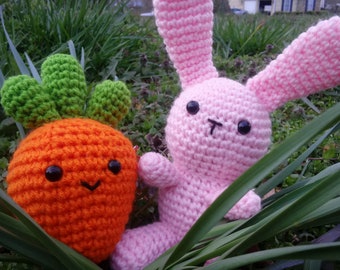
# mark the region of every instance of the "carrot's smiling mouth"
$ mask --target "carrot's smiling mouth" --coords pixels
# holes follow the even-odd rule
[[[90,190],[91,191],[93,191],[100,186],[101,182],[99,179],[95,184],[92,185],[85,181],[81,180],[80,182],[82,186]]]

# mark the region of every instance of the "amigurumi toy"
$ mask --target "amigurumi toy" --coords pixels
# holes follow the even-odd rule
[[[171,161],[159,154],[150,152],[143,155],[139,162],[139,173],[146,183],[159,188],[159,209],[160,221],[149,225],[126,231],[111,257],[111,264],[114,269],[142,269],[169,248],[179,242],[184,235],[207,208],[229,185],[266,153],[270,144],[271,132],[270,112],[287,102],[340,84],[340,17],[334,17],[318,24],[302,34],[259,74],[249,80],[245,86],[235,81],[225,78],[219,78],[218,73],[212,62],[212,47],[213,5],[212,0],[154,0],[154,12],[159,33],[164,39],[167,51],[179,75],[182,91],[175,101],[170,111],[165,129],[167,146],[173,161]],[[251,190],[224,216],[230,220],[245,219],[255,215],[261,208],[261,198]]]
[[[19,145],[9,165],[7,180],[8,186],[8,193],[47,233],[63,242],[88,258],[97,263],[107,259],[120,239],[132,209],[137,177],[137,158],[131,142],[120,132],[114,128],[128,111],[131,102],[129,91],[122,82],[105,81],[97,85],[85,107],[88,92],[83,71],[76,59],[69,55],[58,54],[48,57],[42,66],[42,83],[26,75],[15,76],[8,79],[1,90],[1,101],[6,113],[28,128],[35,128]]]

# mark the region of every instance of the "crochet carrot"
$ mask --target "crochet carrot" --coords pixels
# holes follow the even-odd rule
[[[88,95],[83,71],[78,62],[69,55],[58,54],[49,57],[42,65],[42,83],[40,84],[34,79],[25,75],[8,78],[1,91],[1,101],[6,113],[28,128],[35,128],[20,144],[13,156],[9,166],[7,179],[9,195],[24,209],[52,236],[63,242],[97,263],[107,258],[121,237],[131,211],[134,198],[137,173],[137,158],[131,142],[120,132],[114,128],[127,112],[130,105],[130,93],[124,84],[120,82],[105,81],[97,86],[85,106]]]

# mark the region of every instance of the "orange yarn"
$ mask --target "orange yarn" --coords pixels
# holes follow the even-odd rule
[[[93,120],[74,118],[54,121],[34,130],[22,141],[9,166],[9,172],[7,178],[9,195],[22,207],[45,229],[47,233],[63,242],[97,263],[107,258],[119,240],[125,228],[133,204],[137,171],[137,158],[130,141],[120,132],[108,126]],[[52,166],[58,166],[62,172],[62,179],[52,182],[45,177],[46,169]],[[114,173],[108,167],[109,161],[113,161]]]

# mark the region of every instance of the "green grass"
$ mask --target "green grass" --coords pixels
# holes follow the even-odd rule
[[[340,89],[336,88],[310,97],[312,103],[323,113],[320,120],[314,120],[320,115],[302,101],[290,102],[272,114],[273,132],[273,149],[279,152],[271,153],[250,171],[252,178],[250,182],[243,177],[218,201],[222,203],[213,205],[169,258],[164,255],[154,264],[178,267],[186,265],[198,265],[206,259],[223,254],[223,259],[215,265],[243,263],[248,268],[254,267],[255,261],[267,260],[266,249],[293,246],[304,243],[309,243],[333,228],[339,210],[332,192],[339,189],[337,181],[333,181],[338,175],[338,169],[332,169],[340,160],[339,131],[332,130],[321,141],[316,141],[330,124],[339,121],[338,106]],[[177,76],[169,60],[155,27],[153,18],[145,19],[131,14],[124,6],[116,7],[105,1],[58,1],[26,0],[6,2],[4,16],[6,29],[22,57],[27,53],[38,68],[47,55],[57,52],[68,52],[68,41],[73,40],[77,56],[84,50],[86,76],[89,80],[89,85],[104,79],[117,77],[128,84],[132,92],[133,107],[119,128],[140,148],[140,154],[151,150],[167,154],[164,138],[164,128],[167,115],[176,95],[180,90]],[[216,17],[214,32],[214,62],[222,75],[243,82],[258,72],[300,33],[319,20],[330,15],[323,13],[301,15],[279,14],[274,17],[259,15]],[[39,261],[40,241],[46,237],[36,225],[20,214],[20,210],[9,208],[21,217],[14,223],[24,227],[21,240],[36,252],[29,259],[7,252],[0,259],[0,266],[9,269],[33,269],[22,262],[30,261],[40,265],[54,263],[59,264],[68,249],[51,239],[47,238],[51,249],[47,251],[52,261]],[[260,194],[275,190],[278,195],[273,195],[264,201],[270,208],[248,221],[215,225],[222,215],[245,190],[256,184]],[[6,190],[5,178],[8,163],[19,139],[17,127],[4,114],[0,107],[0,186]],[[129,223],[131,228],[157,220],[156,191],[139,183],[134,212]],[[6,77],[20,73],[2,31],[0,37],[0,67]],[[236,257],[252,245],[258,245],[262,251],[253,256]],[[286,252],[286,258],[294,258],[287,250],[273,250],[282,254]],[[287,141],[289,137],[311,122],[309,126]],[[292,211],[290,223],[281,224]],[[3,216],[9,210],[0,203]],[[33,230],[35,236],[33,242],[28,241]],[[323,246],[315,251],[308,251],[322,254]],[[303,247],[300,252],[307,254],[308,247]],[[331,254],[334,247],[328,246],[326,250]],[[76,261],[87,264],[74,254]],[[277,226],[269,229],[265,222]],[[7,196],[2,194],[2,201],[8,201]],[[286,191],[290,192],[286,198],[281,197]],[[71,266],[75,261],[64,260]],[[321,171],[324,176],[315,178]],[[193,246],[197,249],[187,253]],[[309,127],[315,136],[310,136]],[[294,208],[290,206],[289,202],[294,202]],[[244,231],[243,237],[237,236]]]
[[[86,75],[89,81],[99,80],[109,76],[122,76],[117,70],[128,68],[134,61],[138,61],[139,56],[134,54],[140,47],[147,35],[147,29],[134,22],[134,17],[127,11],[125,6],[115,6],[109,1],[89,1],[85,0],[63,1],[24,0],[7,2],[4,6],[4,14],[6,27],[13,41],[19,52],[26,52],[38,66],[49,54],[67,51],[67,41],[71,40],[75,43],[78,54],[84,48],[86,59]],[[6,60],[2,58],[1,68],[5,74],[11,74],[16,71],[12,58]],[[6,47],[3,43],[1,47],[2,55],[6,55]],[[1,34],[1,44],[6,40]]]
[[[279,52],[299,34],[313,24],[314,24],[321,18],[326,18],[330,16],[326,13],[322,13],[318,16],[308,15],[304,15],[294,16],[286,14],[280,14],[273,16],[268,16],[260,14],[249,16],[227,16],[223,15],[215,16],[214,38],[215,42],[215,53],[222,57],[226,58],[231,55],[235,56],[246,55],[252,56],[268,52],[268,51]]]

